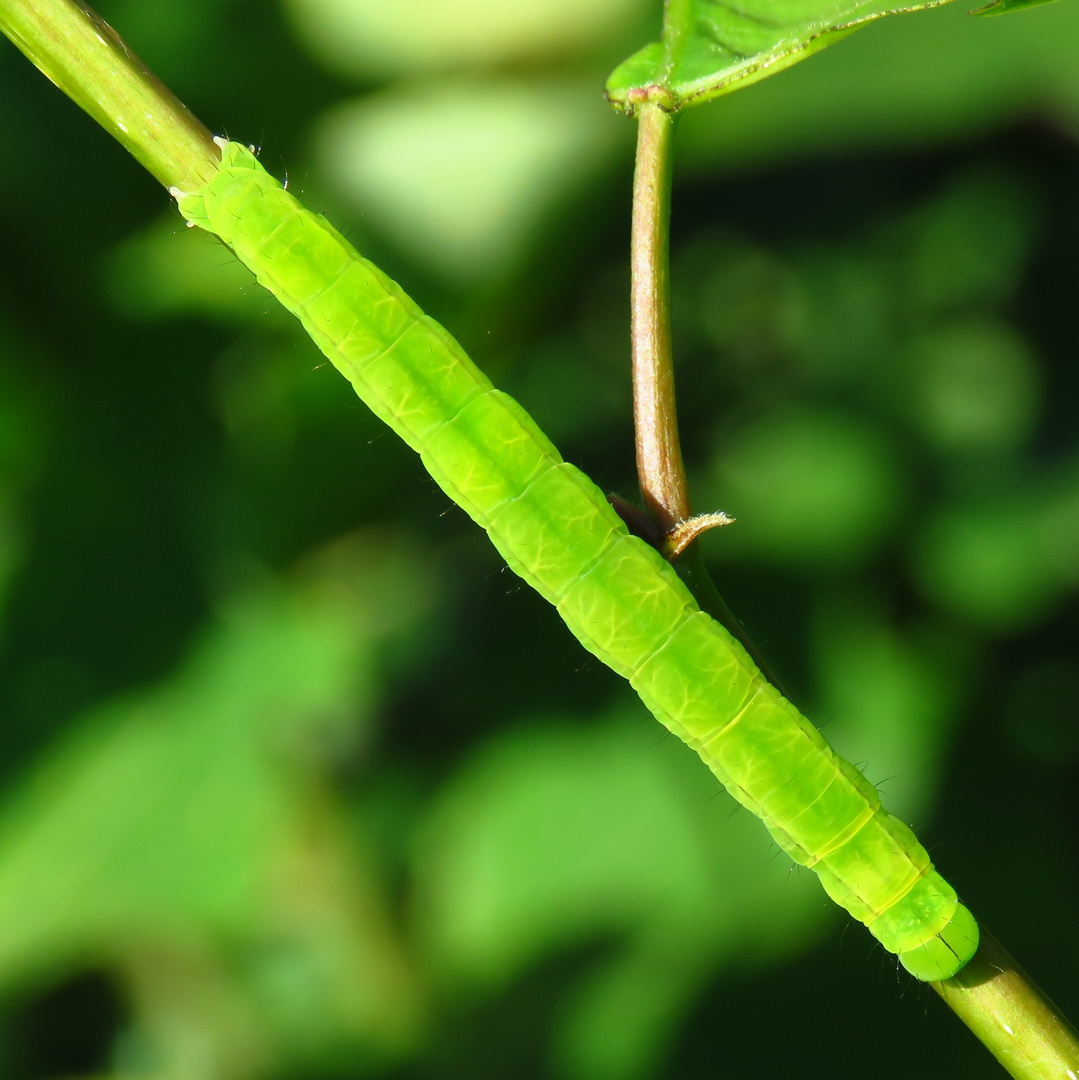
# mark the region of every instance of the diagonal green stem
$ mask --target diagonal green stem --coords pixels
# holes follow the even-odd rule
[[[952,979],[932,984],[935,990],[1011,1075],[1022,1080],[1076,1080],[1079,1076],[1079,1034],[986,928],[982,925],[979,949],[970,962]]]
[[[0,0],[0,30],[53,82],[131,152],[144,167],[165,186],[191,190],[201,187],[216,171],[221,156],[208,130],[151,72],[101,17],[77,0]]]

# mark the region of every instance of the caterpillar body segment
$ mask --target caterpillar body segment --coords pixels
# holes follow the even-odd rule
[[[738,642],[698,606],[671,566],[649,545],[631,535],[598,487],[562,457],[519,404],[495,388],[450,335],[321,217],[307,210],[264,171],[248,148],[222,141],[222,170],[198,193],[174,192],[185,219],[221,238],[306,329],[367,405],[416,451],[438,485],[486,531],[510,567],[552,603],[583,646],[629,681],[656,717],[697,752],[736,799],[761,818],[783,851],[818,874],[828,895],[867,927],[919,980],[934,981],[953,976],[973,955],[978,945],[978,927],[908,827],[883,809],[875,789],[858,770],[834,753],[817,729],[765,680]]]

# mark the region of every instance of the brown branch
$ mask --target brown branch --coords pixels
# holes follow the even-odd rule
[[[645,509],[665,533],[690,516],[690,503],[678,432],[671,345],[668,258],[668,230],[670,191],[670,137],[674,118],[653,101],[640,106],[632,220],[631,257],[631,324],[634,403],[638,478]]]

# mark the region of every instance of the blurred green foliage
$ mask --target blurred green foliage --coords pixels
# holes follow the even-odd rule
[[[222,249],[184,229],[164,194],[8,47],[0,48],[0,244],[0,1071],[12,1080],[561,1077],[577,1080],[800,1075],[994,1076],[981,1050],[824,899],[811,875],[790,869],[763,832],[502,567],[493,551]],[[959,7],[884,21],[783,75],[688,116],[679,128],[673,235],[674,301],[684,439],[698,509],[727,509],[739,523],[706,541],[716,580],[795,698],[925,838],[949,879],[1067,1010],[1079,1007],[1069,977],[1079,957],[1075,792],[1079,759],[1079,452],[1072,316],[1079,245],[1078,8],[1065,3],[1004,19],[970,20]],[[653,2],[290,0],[112,0],[101,11],[209,125],[263,145],[263,160],[413,293],[603,486],[632,494],[626,241],[632,126],[609,112],[600,92],[607,71],[656,32]]]

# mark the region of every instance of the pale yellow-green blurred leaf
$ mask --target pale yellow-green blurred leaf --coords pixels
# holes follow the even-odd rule
[[[286,7],[298,32],[316,57],[338,73],[355,76],[380,76],[475,65],[495,65],[517,60],[563,59],[568,54],[595,47],[609,36],[617,35],[623,22],[636,19],[652,6],[650,0],[592,0],[586,4],[568,0],[391,0],[288,0]]]
[[[592,172],[607,161],[621,128],[588,84],[559,81],[490,80],[406,85],[338,107],[320,122],[316,153],[333,186],[380,231],[451,284],[466,284],[498,274],[519,259],[553,210]]]

